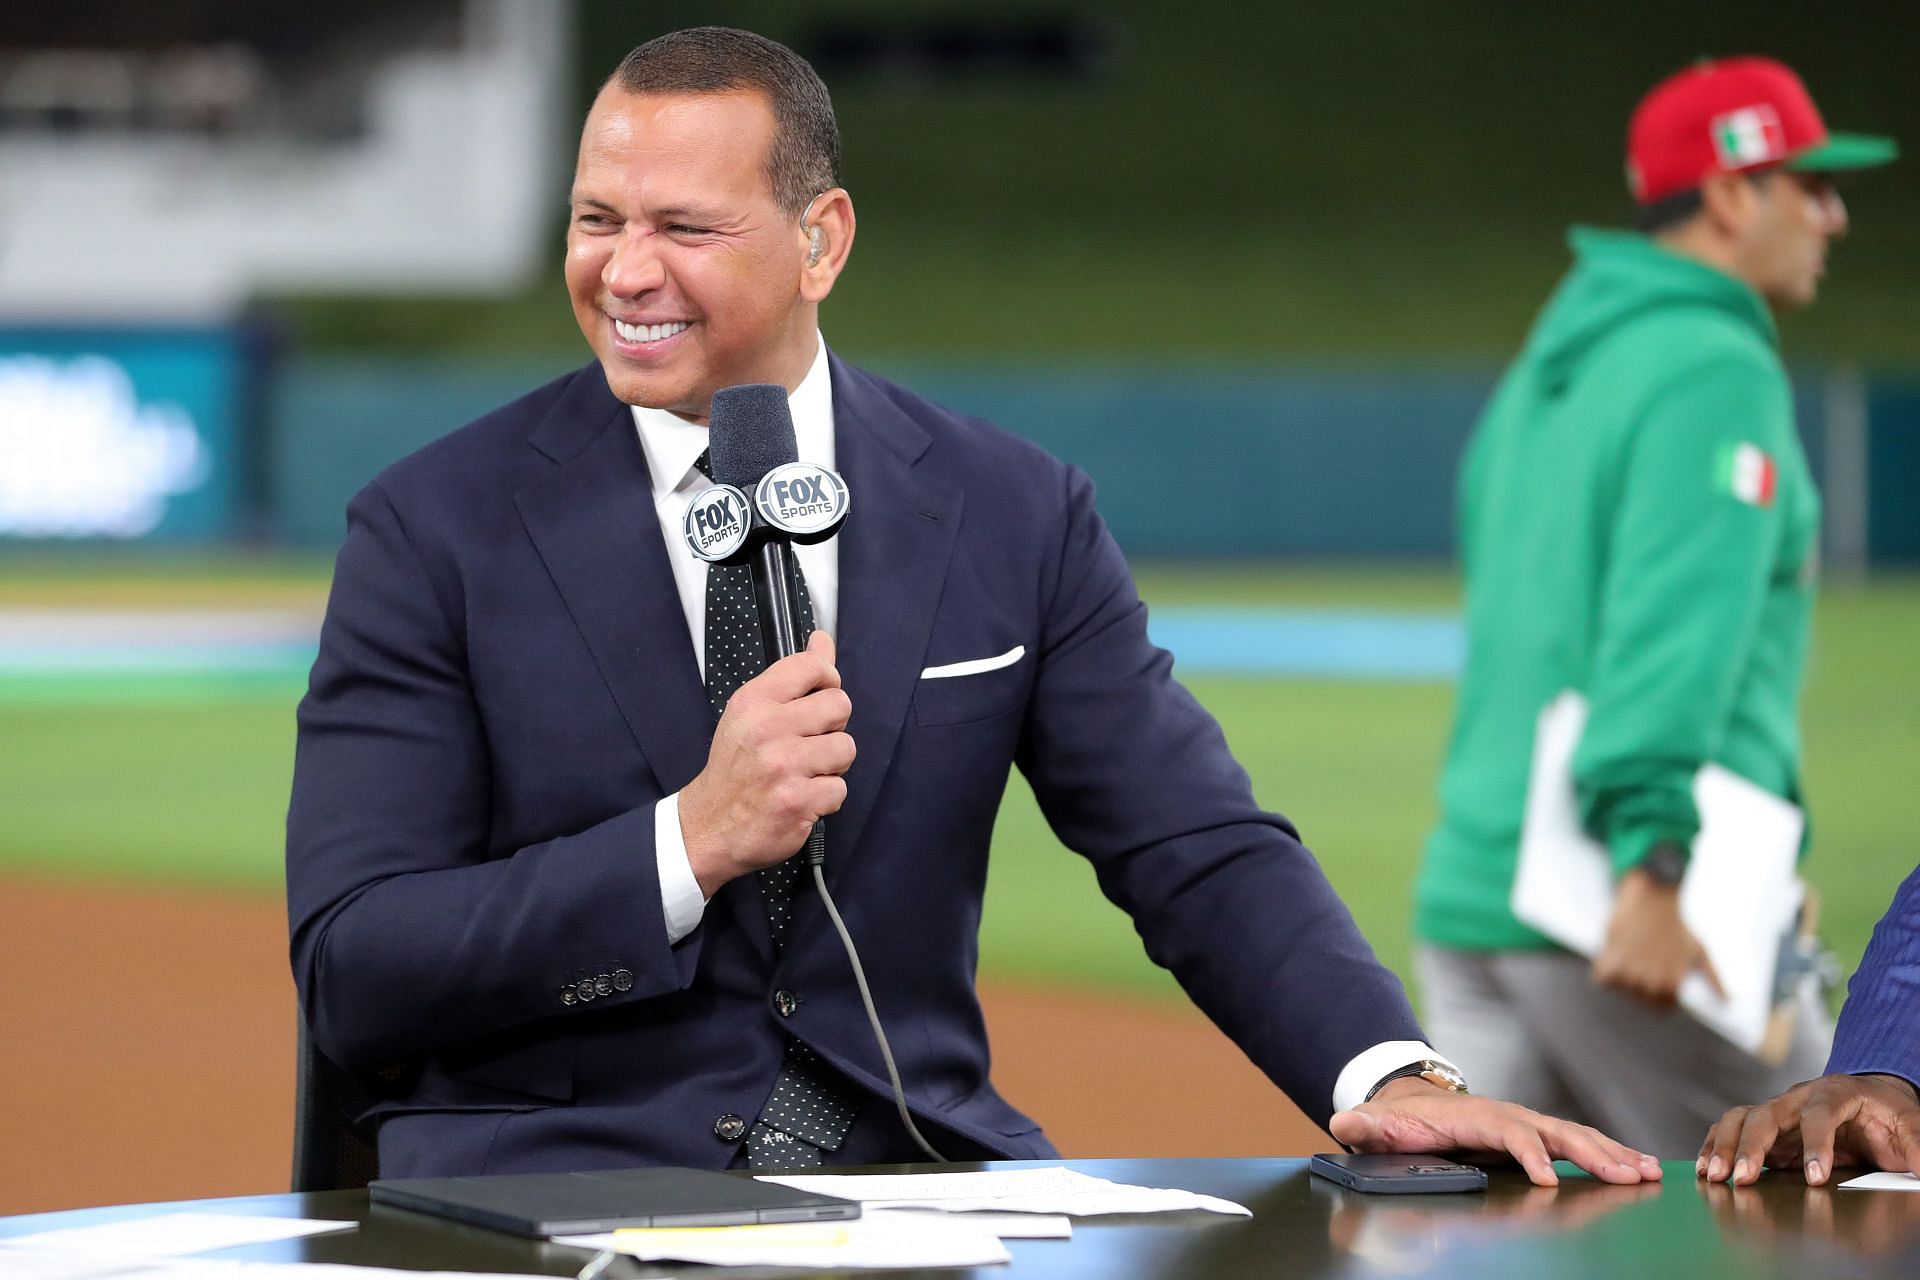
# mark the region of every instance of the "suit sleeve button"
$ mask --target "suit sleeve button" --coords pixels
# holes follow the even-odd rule
[[[738,1141],[746,1132],[746,1122],[736,1114],[728,1113],[721,1116],[714,1122],[713,1131],[716,1136],[725,1141]]]
[[[611,976],[614,989],[623,993],[631,989],[633,985],[633,975],[631,971],[625,968],[620,968],[615,970]]]
[[[612,994],[614,987],[612,976],[604,973],[597,976],[594,980],[595,993],[599,996],[606,996]]]
[[[791,1017],[797,1008],[799,1001],[794,993],[785,989],[780,989],[773,994],[773,1006],[778,1015],[784,1018]]]
[[[579,1000],[584,1002],[594,1000],[599,993],[594,978],[580,978],[575,987],[576,993]]]
[[[575,1004],[577,1000],[575,989],[570,983],[562,988],[560,998],[564,1006],[571,1006]]]

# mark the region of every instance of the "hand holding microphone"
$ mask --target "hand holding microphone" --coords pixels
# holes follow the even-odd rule
[[[716,392],[709,420],[709,452],[715,484],[695,497],[685,517],[684,534],[691,553],[714,564],[748,564],[765,657],[772,663],[733,693],[716,729],[705,770],[680,793],[680,822],[693,872],[708,897],[730,879],[785,860],[805,844],[811,861],[824,854],[823,815],[838,811],[846,798],[844,775],[855,755],[853,740],[845,731],[852,710],[835,667],[833,641],[821,633],[809,640],[795,593],[790,542],[820,542],[836,533],[849,509],[846,486],[830,469],[799,461],[785,388],[750,384]]]
[[[840,809],[847,795],[843,776],[857,754],[853,738],[845,731],[852,705],[840,684],[833,642],[824,632],[814,632],[804,651],[781,659],[742,686],[732,697],[717,727],[705,769],[680,792],[680,818],[690,864],[707,897],[731,879],[783,861],[801,848],[817,820]]]

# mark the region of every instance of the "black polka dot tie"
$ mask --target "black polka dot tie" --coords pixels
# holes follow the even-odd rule
[[[803,1044],[790,1039],[773,1091],[746,1139],[749,1169],[820,1168],[827,1154],[843,1146],[859,1103],[854,1088]],[[767,666],[767,651],[747,565],[707,565],[704,620],[707,694],[716,722],[739,687]],[[783,948],[791,925],[795,897],[802,885],[802,859],[795,857],[757,873],[776,953]],[[796,559],[792,564],[792,593],[799,615],[795,638],[802,647],[815,628],[811,600]],[[703,451],[694,466],[711,479],[708,453]]]

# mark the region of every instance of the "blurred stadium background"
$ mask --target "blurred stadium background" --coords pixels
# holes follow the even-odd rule
[[[388,461],[585,358],[557,272],[573,133],[599,79],[633,43],[684,24],[730,22],[785,40],[816,63],[835,93],[860,220],[859,249],[823,320],[839,352],[1034,438],[1091,472],[1181,673],[1222,720],[1264,803],[1294,817],[1386,961],[1406,972],[1411,872],[1428,822],[1459,650],[1449,519],[1454,465],[1480,400],[1564,264],[1565,225],[1624,218],[1619,144],[1632,101],[1657,78],[1701,52],[1772,52],[1800,68],[1831,120],[1920,144],[1920,101],[1909,85],[1920,10],[1895,2],[1828,9],[1717,4],[1241,6],[926,0],[709,3],[530,0],[175,0],[167,5],[35,0],[0,8],[0,1096],[0,1214],[92,1202],[280,1190],[289,1151],[293,1009],[278,888],[293,722],[347,496]],[[1920,506],[1920,161],[1844,188],[1855,223],[1817,308],[1785,323],[1809,453],[1827,498],[1827,572],[1805,731],[1826,933],[1849,971],[1915,849],[1920,820]],[[1130,1018],[1144,1087],[1187,1096],[1161,1153],[1299,1150],[1313,1139],[1189,1011],[1015,784],[1001,827],[986,918],[985,972],[1005,1083],[1073,1154],[1103,1154],[1099,1093],[1086,1078]]]

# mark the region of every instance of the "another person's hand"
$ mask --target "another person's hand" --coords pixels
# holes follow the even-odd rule
[[[816,820],[839,810],[846,798],[844,775],[855,759],[854,741],[846,731],[852,704],[841,686],[832,638],[816,630],[804,651],[773,663],[734,692],[716,728],[705,769],[679,793],[679,815],[689,863],[703,893],[710,896],[731,879],[785,860],[802,846]]]
[[[1508,1157],[1518,1163],[1537,1186],[1559,1185],[1551,1161],[1563,1158],[1608,1183],[1629,1184],[1660,1179],[1661,1169],[1657,1158],[1628,1148],[1590,1127],[1547,1116],[1508,1102],[1445,1090],[1414,1076],[1390,1082],[1370,1101],[1331,1117],[1328,1130],[1337,1141],[1362,1152],[1461,1153],[1469,1158]]]
[[[1764,1168],[1799,1164],[1809,1185],[1824,1185],[1835,1167],[1862,1166],[1920,1174],[1920,1099],[1914,1085],[1900,1076],[1835,1074],[1797,1084],[1779,1096],[1758,1106],[1732,1108],[1714,1125],[1704,1141],[1696,1165],[1697,1174],[1714,1183],[1729,1178],[1736,1185],[1751,1185]]]
[[[1673,1008],[1681,985],[1690,972],[1701,970],[1716,993],[1726,994],[1702,946],[1685,926],[1679,911],[1679,886],[1660,883],[1642,870],[1630,870],[1620,881],[1604,947],[1591,968],[1595,984],[1615,988],[1658,1009]]]

